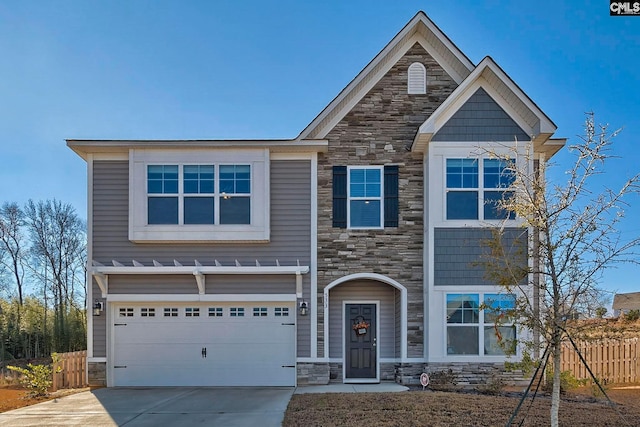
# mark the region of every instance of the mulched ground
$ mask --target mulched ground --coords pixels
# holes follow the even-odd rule
[[[308,394],[294,395],[288,407],[283,426],[342,426],[346,427],[377,426],[506,426],[519,401],[519,397],[502,395],[496,396],[462,393],[421,390],[402,393],[318,394]],[[609,406],[606,400],[594,398],[590,389],[579,390],[563,397],[560,410],[560,426],[640,426],[640,387],[624,390],[610,388],[607,392],[612,400],[617,403],[616,408]],[[527,400],[512,425],[519,425],[524,419],[523,426],[547,426],[551,423],[549,418],[550,400],[549,396],[540,396],[532,403]]]
[[[23,407],[62,397],[67,395],[89,390],[89,388],[75,389],[65,389],[50,393],[48,396],[44,397],[33,398],[28,396],[28,391],[23,387],[19,385],[5,385],[0,387],[0,412],[5,412],[13,409],[17,409]]]

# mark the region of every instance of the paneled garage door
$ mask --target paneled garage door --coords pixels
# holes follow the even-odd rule
[[[113,307],[113,327],[112,370],[113,386],[294,386],[296,374],[295,363],[295,312],[293,303],[175,303],[131,304],[119,303]]]

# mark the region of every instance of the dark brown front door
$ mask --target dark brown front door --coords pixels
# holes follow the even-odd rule
[[[346,304],[345,345],[345,378],[350,379],[377,379],[376,334],[376,304]]]

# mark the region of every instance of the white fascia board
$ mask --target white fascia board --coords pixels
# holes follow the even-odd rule
[[[536,147],[536,151],[544,154],[547,159],[551,158],[555,154],[566,145],[567,139],[565,138],[547,138],[541,145]]]
[[[452,41],[439,29],[435,23],[428,18],[424,12],[419,12],[416,18],[419,18],[424,25],[444,44],[452,55],[467,68],[470,72],[474,69],[474,65]]]
[[[275,275],[298,274],[306,274],[310,270],[309,266],[243,266],[239,267],[235,266],[210,266],[180,267],[164,266],[160,267],[150,266],[139,267],[101,266],[96,266],[89,269],[92,275],[96,275],[100,274],[107,275],[114,274],[135,275],[190,274],[195,275],[199,274],[212,275],[218,274],[231,275]]]
[[[66,139],[67,146],[86,161],[90,153],[100,154],[105,157],[114,156],[122,156],[131,149],[139,149],[143,148],[187,150],[192,149],[245,149],[266,148],[273,152],[326,152],[328,148],[328,141],[320,139],[299,140],[295,139],[279,140],[88,140]]]
[[[296,302],[296,297],[295,293],[289,294],[109,294],[106,300],[110,303],[116,303],[120,302],[133,303],[173,302],[178,303],[182,302],[186,303],[191,302]]]
[[[449,72],[459,85],[466,76],[461,75],[450,67],[447,60],[427,43],[425,36],[419,33],[418,28],[421,24],[438,39],[463,66],[471,72],[475,68],[473,64],[427,16],[424,12],[420,11],[403,28],[328,105],[300,134],[296,139],[303,140],[314,132],[318,137],[323,138],[353,107],[397,62],[416,41],[428,52]],[[324,123],[326,118],[334,116],[329,122]],[[318,132],[318,126],[323,126]],[[353,93],[357,88],[358,94]],[[336,109],[340,111],[334,115]],[[349,100],[346,104],[342,102]]]
[[[539,120],[539,128],[536,130],[541,134],[552,134],[558,129],[555,125],[548,117],[504,71],[491,57],[487,56],[482,60],[478,66],[478,68],[482,68],[482,72],[485,68],[489,68],[525,105]]]
[[[412,151],[423,152],[432,136],[440,130],[449,120],[479,88],[483,88],[527,134],[553,134],[557,128],[550,120],[490,57],[485,57],[472,73],[466,78],[436,110],[420,127],[414,141]],[[525,106],[538,118],[538,123],[534,129],[505,101],[504,97],[500,94],[483,78],[482,73],[489,68]]]

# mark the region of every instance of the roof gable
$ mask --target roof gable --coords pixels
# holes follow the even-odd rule
[[[473,64],[427,16],[424,12],[420,11],[414,17],[385,47],[338,95],[300,134],[297,139],[323,139],[331,130],[375,85],[415,43],[419,43],[443,68],[459,85],[473,70]]]
[[[526,140],[532,140],[536,151],[545,152],[550,156],[554,154],[564,145],[564,140],[558,139],[550,139],[557,127],[496,63],[492,58],[487,56],[481,62],[473,71],[420,127],[413,143],[412,151],[419,152],[424,152],[427,146],[432,139],[467,102],[481,87],[517,125],[527,135]]]
[[[451,141],[470,142],[475,141],[484,142],[513,140],[514,136],[519,140],[529,140],[528,136],[522,129],[481,86],[444,125],[433,137],[432,141]]]

